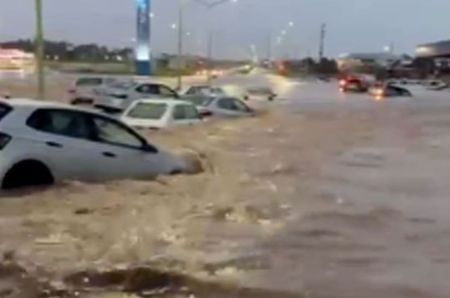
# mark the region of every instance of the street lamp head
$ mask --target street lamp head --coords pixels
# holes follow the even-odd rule
[[[289,22],[289,27],[293,27],[294,26],[294,22],[292,21]]]
[[[177,30],[177,24],[173,23],[171,26],[171,29],[175,30],[176,28]]]

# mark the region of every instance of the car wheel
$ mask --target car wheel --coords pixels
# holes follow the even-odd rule
[[[2,185],[2,189],[6,190],[29,186],[39,186],[50,185],[54,183],[54,178],[50,170],[42,163],[38,161],[32,160],[27,160],[18,163],[11,168],[4,177]]]

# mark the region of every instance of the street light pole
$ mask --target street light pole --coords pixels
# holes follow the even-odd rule
[[[184,23],[183,15],[184,17],[184,0],[179,0],[178,19],[178,51],[177,56],[178,54],[178,61],[177,65],[178,69],[177,84],[177,89],[180,91],[182,88],[182,68],[183,64],[182,62],[183,50],[184,26],[183,21]]]
[[[43,100],[45,97],[45,88],[44,65],[44,39],[42,13],[42,0],[35,0],[36,22],[35,50],[36,61],[37,63],[37,72],[38,94],[38,99]]]

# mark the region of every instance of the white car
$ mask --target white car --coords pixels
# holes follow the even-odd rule
[[[132,105],[124,111],[121,117],[122,121],[130,126],[137,128],[152,129],[157,129],[174,126],[187,125],[194,125],[202,122],[202,118],[197,109],[192,103],[186,101],[161,99],[143,99],[134,101]]]
[[[185,99],[194,104],[197,108],[202,117],[228,118],[232,118],[247,117],[255,116],[255,111],[251,108],[243,101],[238,98],[232,97],[213,97],[197,96],[193,96]]]
[[[103,110],[107,112],[121,112],[129,107],[135,100],[145,98],[168,98],[175,99],[179,97],[176,91],[173,90],[167,86],[157,83],[123,82],[125,83],[115,84],[108,88],[104,89],[95,104],[95,107]]]
[[[213,87],[206,85],[195,85],[189,87],[183,92],[183,96],[225,96],[227,95],[224,90],[220,87]]]
[[[248,93],[246,100],[271,101],[272,101],[276,98],[276,94],[269,88],[265,87],[253,87],[247,89],[247,95]]]
[[[67,105],[23,99],[14,99],[0,102],[0,181],[2,189],[9,189],[23,186],[36,185],[44,185],[66,180],[97,181],[112,179],[142,179],[151,178],[160,174],[174,174],[183,172],[186,168],[186,163],[182,158],[175,156],[148,143],[143,137],[121,122],[113,118]]]
[[[89,104],[94,104],[94,103],[101,91],[101,89],[116,82],[116,79],[112,78],[100,77],[80,77],[74,82],[73,87],[69,90],[70,102],[72,105]]]

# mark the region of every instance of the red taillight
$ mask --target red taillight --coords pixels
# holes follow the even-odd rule
[[[8,134],[2,133],[0,131],[0,150],[4,149],[9,142],[10,142],[12,138]]]
[[[346,80],[340,80],[339,83],[340,86],[345,86],[346,84]]]
[[[204,111],[200,111],[199,114],[203,117],[208,117],[213,116],[213,112],[212,112],[208,110],[202,110]]]

